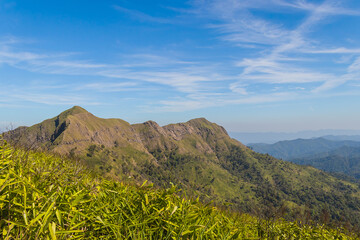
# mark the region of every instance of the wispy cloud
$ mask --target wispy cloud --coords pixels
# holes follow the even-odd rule
[[[139,11],[122,7],[123,6],[113,5],[114,9],[122,13],[124,13],[132,17],[137,20],[145,22],[152,22],[166,24],[172,23],[172,21],[171,20],[167,18],[157,17],[152,16]]]
[[[13,107],[26,102],[38,103],[48,105],[96,105],[100,104],[100,102],[87,95],[83,95],[79,94],[75,95],[72,93],[63,93],[65,92],[57,93],[47,93],[38,89],[35,91],[31,91],[27,88],[28,89],[20,89],[18,87],[14,89],[12,88],[7,88],[6,91],[0,91],[1,96],[3,96],[3,101],[0,100],[0,105],[9,106]]]
[[[134,80],[140,82],[146,82],[163,85],[169,86],[181,92],[186,93],[191,93],[198,92],[202,91],[206,89],[202,84],[208,82],[216,81],[216,79],[211,78],[209,73],[207,74],[201,74],[194,72],[183,70],[177,71],[173,69],[162,70],[152,71],[138,71],[122,70],[112,69],[104,71],[98,73],[99,75],[104,76],[111,78],[125,79],[130,80],[128,79]]]
[[[86,84],[79,86],[77,86],[73,89],[78,90],[90,90],[104,92],[117,92],[142,91],[146,89],[144,88],[140,88],[137,83],[133,82],[119,82],[121,83],[115,82],[95,82],[97,83],[92,83]]]
[[[13,107],[17,105],[22,104],[26,102],[38,103],[48,105],[99,105],[100,103],[99,101],[95,101],[89,97],[83,96],[75,96],[71,94],[44,94],[43,92],[39,93],[29,93],[23,92],[21,93],[6,93],[5,95],[9,99],[4,103],[0,103],[1,106]]]
[[[348,71],[351,73],[358,72],[360,71],[360,57],[356,58],[356,60],[348,67]]]
[[[359,48],[353,49],[351,49],[343,47],[338,47],[340,48],[326,49],[315,49],[313,50],[309,49],[305,49],[302,51],[306,53],[321,54],[360,54],[360,50]]]
[[[209,24],[208,27],[216,29],[221,35],[222,33],[221,39],[238,44],[243,43],[275,45],[280,42],[284,42],[289,33],[283,26],[256,17],[247,10],[254,7],[265,6],[267,1],[238,1],[226,0],[222,1],[214,0],[204,2],[198,1],[196,5],[198,8],[201,15],[206,16],[222,23],[217,23]]]
[[[179,112],[199,109],[211,107],[215,107],[231,105],[246,104],[261,104],[293,100],[299,98],[298,94],[294,92],[278,92],[276,93],[271,93],[255,95],[250,96],[245,94],[241,94],[240,96],[236,94],[224,95],[219,95],[214,98],[213,96],[206,96],[193,98],[192,96],[188,96],[185,98],[176,98],[169,100],[161,101],[161,106],[151,106],[147,108],[153,111],[162,112]]]

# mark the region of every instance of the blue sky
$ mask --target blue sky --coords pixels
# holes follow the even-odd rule
[[[224,126],[229,131],[291,131],[329,129],[360,129],[360,1],[356,0],[204,0],[184,1],[170,0],[154,1],[139,0],[69,1],[22,1],[0,0],[0,129],[8,126],[31,125],[53,116],[74,105],[79,105],[98,116],[106,118],[114,117],[123,119],[131,123],[143,122],[150,119],[163,124],[186,121],[192,118],[205,117]]]

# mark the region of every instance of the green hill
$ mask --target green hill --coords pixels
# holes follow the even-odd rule
[[[213,201],[217,204],[230,204],[229,209],[251,213],[268,218],[275,215],[280,209],[284,209],[284,217],[289,220],[309,216],[316,221],[328,216],[330,222],[349,222],[354,225],[360,225],[360,192],[358,184],[338,179],[315,168],[302,166],[279,160],[267,155],[256,153],[237,141],[229,137],[225,129],[202,118],[191,120],[185,123],[173,124],[162,127],[152,121],[132,125],[120,119],[101,119],[79,107],[74,107],[53,118],[28,128],[22,127],[4,134],[4,138],[23,147],[44,150],[80,159],[89,167],[103,176],[126,183],[142,183],[145,179],[159,187],[169,188],[173,182],[190,196],[199,196],[201,201]]]
[[[342,228],[330,228],[323,225],[308,225],[303,222],[288,222],[281,219],[264,220],[253,217],[249,215],[223,211],[211,206],[205,206],[197,200],[186,199],[178,195],[178,191],[173,187],[159,191],[144,183],[140,186],[133,186],[106,179],[90,172],[79,162],[45,153],[19,150],[10,147],[0,139],[0,229],[1,239],[152,239],[356,239],[360,237]]]

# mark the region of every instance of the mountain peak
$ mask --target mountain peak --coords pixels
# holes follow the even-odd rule
[[[68,118],[70,116],[74,116],[80,114],[87,114],[92,115],[92,114],[83,108],[79,106],[73,106],[73,107],[62,112],[55,118],[58,118],[60,120],[64,120]]]
[[[189,120],[188,123],[193,124],[201,125],[203,124],[208,125],[209,123],[210,125],[214,123],[212,123],[205,118],[203,117],[199,118],[197,118]]]
[[[202,117],[198,117],[200,118],[195,118],[188,121],[196,121],[205,122],[209,122],[206,118]]]
[[[210,131],[214,133],[220,134],[224,134],[228,136],[228,134],[226,130],[221,126],[220,126],[217,124],[209,121],[205,118],[201,117],[203,118],[196,118],[188,121],[187,123],[196,128],[203,129],[209,129],[206,131]]]
[[[83,108],[79,106],[73,106],[73,107],[67,110],[66,110],[59,115],[74,115],[82,113],[89,113],[88,111]]]

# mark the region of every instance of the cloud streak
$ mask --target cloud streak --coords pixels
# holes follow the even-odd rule
[[[124,13],[134,18],[135,19],[145,22],[152,22],[164,24],[168,24],[172,22],[167,18],[155,17],[144,13],[139,11],[126,8],[116,5],[114,5],[113,8],[118,11],[122,13]]]

